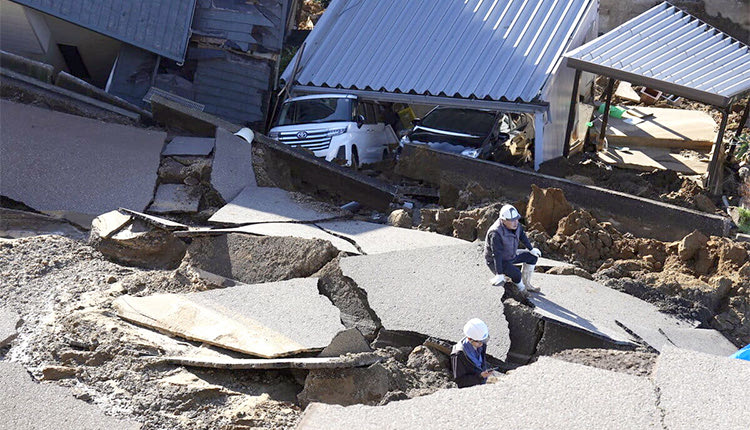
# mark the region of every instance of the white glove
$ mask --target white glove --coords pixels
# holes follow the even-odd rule
[[[534,247],[530,252],[530,253],[538,258],[541,258],[542,254],[540,250],[538,248]]]
[[[499,274],[490,279],[490,283],[494,286],[496,286],[504,284],[506,280],[506,278],[504,274]]]

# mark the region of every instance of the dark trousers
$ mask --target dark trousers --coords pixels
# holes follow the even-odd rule
[[[486,261],[488,268],[495,274],[504,274],[511,278],[514,283],[520,282],[522,277],[520,269],[514,265],[524,263],[532,265],[536,265],[538,258],[529,252],[527,251],[522,251],[516,255],[512,260],[502,260],[502,272],[497,272],[494,261]]]

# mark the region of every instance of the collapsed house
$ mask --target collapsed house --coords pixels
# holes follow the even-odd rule
[[[538,169],[543,162],[563,155],[567,105],[573,86],[574,71],[563,67],[563,53],[596,37],[598,0],[519,2],[500,3],[477,0],[458,2],[447,0],[424,2],[333,0],[330,5],[282,76],[291,94],[339,93],[356,95],[363,99],[411,104],[438,105],[533,114],[536,140],[533,165]]]
[[[291,0],[264,0],[250,3],[232,0],[172,0],[165,2],[97,2],[96,6],[89,7],[80,2],[66,1],[52,3],[35,0],[2,1],[2,49],[35,60],[46,62],[134,104],[145,107],[154,93],[236,123],[261,127],[264,123],[272,87],[278,73],[278,62],[290,15]]]

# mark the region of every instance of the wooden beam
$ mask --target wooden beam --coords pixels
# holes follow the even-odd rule
[[[569,111],[568,119],[564,143],[563,154],[564,158],[568,156],[570,152],[570,139],[572,134],[573,124],[575,117],[575,111],[578,100],[579,83],[581,74],[581,70],[576,70],[574,80]]]
[[[598,140],[598,147],[602,147],[606,134],[606,128],[608,123],[609,113],[614,86],[615,79],[610,77],[608,83],[605,93],[606,98],[604,111],[602,120],[602,124],[601,129]]]
[[[727,124],[729,113],[729,109],[722,109],[722,118],[716,142],[713,147],[713,151],[712,158],[709,165],[707,184],[710,194],[717,195],[721,193],[723,180],[722,182],[724,161],[723,140],[724,135]]]

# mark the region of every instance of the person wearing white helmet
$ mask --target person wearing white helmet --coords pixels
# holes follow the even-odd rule
[[[489,281],[494,285],[500,285],[507,281],[506,276],[515,283],[521,293],[525,295],[531,292],[539,292],[540,290],[531,284],[531,278],[538,260],[541,256],[541,251],[532,245],[519,222],[520,214],[514,206],[507,204],[501,208],[499,219],[489,228],[485,241],[485,262],[495,276]],[[519,250],[520,242],[527,248],[523,251]],[[521,263],[522,269],[518,269],[515,265]]]
[[[451,367],[453,374],[453,379],[460,388],[483,384],[486,382],[487,378],[491,372],[488,368],[486,360],[486,356],[487,342],[489,338],[489,333],[487,325],[481,320],[477,318],[473,318],[466,323],[463,330],[465,337],[458,343],[453,346],[451,354]]]

